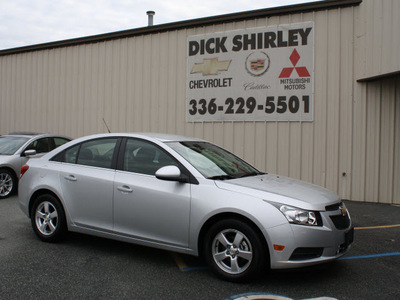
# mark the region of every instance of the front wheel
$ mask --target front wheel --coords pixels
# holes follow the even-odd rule
[[[13,194],[16,190],[17,186],[17,180],[14,175],[13,173],[6,169],[0,169],[0,199],[3,199],[8,197]]]
[[[61,240],[65,238],[67,231],[67,227],[64,210],[58,199],[52,195],[48,194],[40,196],[35,200],[31,210],[31,222],[33,229],[36,234],[42,241],[49,242],[56,242]]]
[[[264,247],[260,238],[252,227],[246,223],[235,219],[230,219],[217,222],[212,226],[206,235],[203,252],[207,263],[214,272],[223,279],[236,282],[249,280],[259,274],[262,268],[266,268],[266,259],[268,256],[268,250]]]

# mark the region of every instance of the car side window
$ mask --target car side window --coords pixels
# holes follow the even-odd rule
[[[57,161],[60,161],[68,163],[72,163],[75,164],[77,159],[77,155],[80,147],[80,145],[78,145],[64,151],[63,160],[62,157],[61,159],[62,155],[59,155],[55,157],[56,162]],[[60,157],[60,159],[57,158]]]
[[[54,139],[53,137],[54,145],[55,148],[51,147],[53,148],[52,150],[68,142],[69,142],[69,140],[64,138],[56,137]]]
[[[155,172],[160,168],[169,165],[173,165],[178,166],[178,165],[174,158],[169,154],[160,148],[153,144],[145,141],[133,139],[128,139],[126,145],[124,157],[124,165],[123,170],[138,173],[150,175],[155,175]]]
[[[42,138],[32,142],[25,150],[36,150],[36,153],[45,153],[50,151],[51,150],[52,150],[51,144],[49,138]]]
[[[99,167],[104,168],[111,168],[112,164],[112,160],[114,152],[117,142],[117,138],[108,138],[106,139],[99,139],[83,143],[80,146],[80,148],[77,154],[77,164]],[[65,158],[68,159],[68,155],[72,155],[70,156],[73,157],[73,148],[71,148],[69,153],[66,152]]]

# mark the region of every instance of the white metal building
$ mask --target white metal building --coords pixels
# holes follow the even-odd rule
[[[75,137],[107,131],[103,118],[113,132],[137,131],[174,133],[207,139],[229,149],[264,171],[290,176],[327,187],[346,199],[361,201],[400,204],[400,60],[398,52],[400,48],[400,0],[328,0],[318,2],[238,13],[154,26],[100,35],[0,51],[0,134],[15,131],[53,132]]]

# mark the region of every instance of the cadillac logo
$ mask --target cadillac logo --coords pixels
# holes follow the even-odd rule
[[[268,55],[264,52],[260,51],[258,52],[253,52],[247,56],[245,63],[245,68],[248,73],[253,76],[261,76],[267,72],[270,66],[270,59]]]

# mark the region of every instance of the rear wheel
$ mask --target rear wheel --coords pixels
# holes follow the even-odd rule
[[[61,240],[65,238],[67,231],[67,227],[64,210],[58,199],[52,195],[48,194],[45,194],[40,196],[35,200],[31,210],[31,223],[34,231],[38,237],[42,240],[46,242],[56,242]]]
[[[263,244],[260,238],[252,227],[246,223],[235,219],[230,219],[217,222],[212,226],[206,235],[203,252],[206,260],[211,269],[219,276],[226,280],[235,282],[248,280],[260,273],[261,269],[266,267],[266,259],[268,256],[268,250],[263,248]]]
[[[14,174],[10,171],[6,169],[0,169],[0,199],[3,199],[8,197],[13,194],[16,190],[17,186],[17,180]]]

